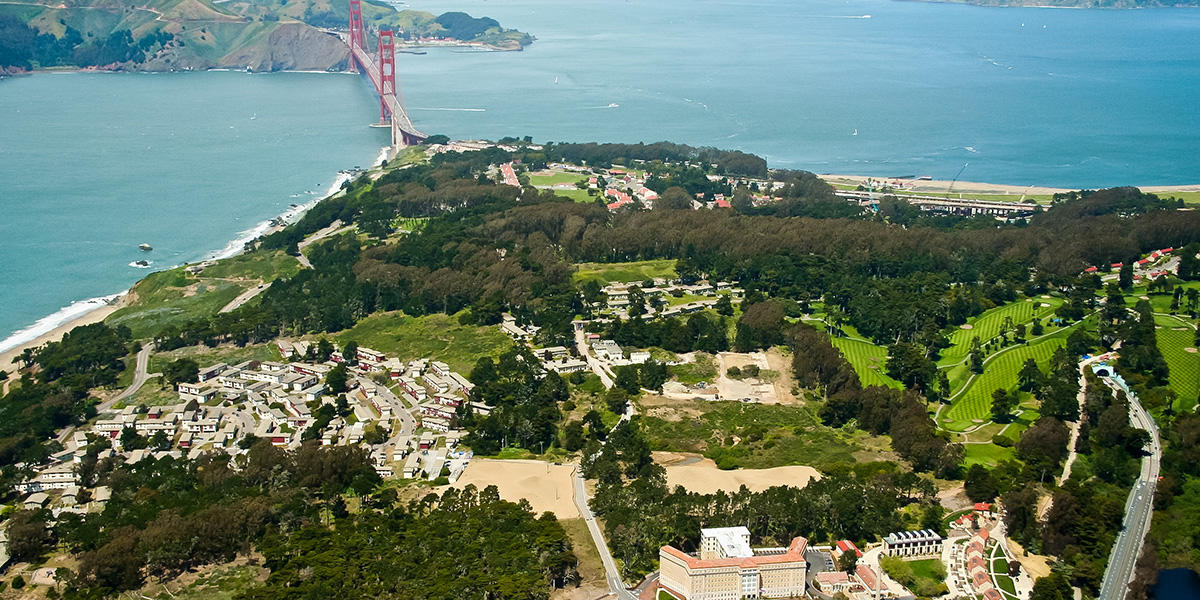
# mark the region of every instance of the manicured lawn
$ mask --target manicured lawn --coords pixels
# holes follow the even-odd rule
[[[412,317],[397,311],[376,314],[362,320],[352,328],[331,336],[340,344],[351,341],[403,360],[426,358],[445,362],[463,375],[468,375],[478,359],[485,356],[496,357],[511,346],[511,340],[495,326],[485,327],[463,325],[458,322],[458,315],[433,314],[420,317]]]
[[[866,459],[880,459],[874,452],[886,449],[886,437],[873,437],[861,431],[848,432],[827,427],[820,423],[813,408],[805,406],[762,405],[733,402],[671,401],[669,409],[655,407],[641,419],[653,449],[686,452],[701,452],[724,468],[766,468],[789,465],[810,465],[822,470],[836,463],[854,463],[860,455]],[[736,444],[725,444],[732,435],[741,440]],[[667,414],[669,410],[677,411],[678,420]]]
[[[1161,328],[1156,330],[1156,337],[1159,348],[1167,362],[1170,370],[1169,380],[1171,388],[1178,394],[1177,410],[1190,410],[1196,406],[1197,396],[1200,391],[1200,354],[1189,352],[1185,349],[1194,347],[1195,331],[1180,318],[1156,316],[1155,321]]]
[[[581,283],[590,280],[595,280],[602,285],[613,282],[639,282],[655,278],[663,278],[672,279],[676,277],[675,264],[675,259],[659,259],[653,260],[617,263],[584,263],[578,264],[574,279]]]
[[[551,174],[541,175],[529,174],[530,184],[534,186],[546,186],[562,184],[574,184],[579,181],[586,181],[591,175],[583,173],[561,172],[556,172]]]
[[[977,336],[984,343],[997,335],[1006,318],[1011,318],[1013,325],[1030,324],[1035,316],[1042,319],[1050,315],[1057,306],[1062,304],[1061,298],[1038,298],[1029,301],[1021,300],[986,311],[980,315],[967,320],[972,329],[957,328],[948,336],[952,346],[944,350],[939,361],[939,365],[948,365],[960,362],[968,356],[972,339]],[[1027,332],[1027,337],[1033,336]]]
[[[589,203],[593,202],[602,197],[599,195],[590,195],[587,190],[575,189],[566,190],[560,189],[553,190],[555,195],[569,198],[580,203]]]
[[[954,398],[952,406],[941,414],[941,426],[953,430],[961,430],[972,426],[974,420],[987,421],[991,418],[991,396],[995,389],[1002,388],[1011,391],[1017,384],[1017,375],[1027,358],[1033,358],[1043,370],[1054,351],[1065,344],[1069,329],[1065,329],[1031,344],[1013,346],[995,355],[985,363],[984,372],[976,378]]]
[[[830,339],[833,344],[853,366],[864,386],[881,385],[899,389],[903,387],[901,383],[887,376],[885,372],[887,357],[887,348],[857,339],[835,337]]]
[[[969,467],[975,464],[981,464],[986,466],[993,467],[1000,463],[1001,461],[1015,459],[1015,452],[1013,448],[1006,448],[987,443],[985,444],[964,444],[965,458],[965,466]]]

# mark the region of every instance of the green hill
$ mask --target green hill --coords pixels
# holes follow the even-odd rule
[[[0,73],[58,67],[95,67],[104,69],[160,71],[220,68],[247,68],[257,71],[298,70],[345,70],[349,64],[349,52],[333,31],[345,29],[348,18],[348,0],[151,0],[72,0],[50,3],[40,0],[13,0],[0,5]],[[519,49],[533,40],[528,34],[503,28],[496,20],[453,12],[440,15],[411,10],[399,11],[381,3],[363,2],[363,12],[368,28],[393,28],[402,40],[434,38],[481,43],[504,49]]]

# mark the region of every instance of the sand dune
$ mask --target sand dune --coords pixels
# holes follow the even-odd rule
[[[752,491],[759,492],[775,486],[785,485],[804,488],[811,480],[820,478],[819,472],[810,466],[788,466],[765,469],[754,469],[720,470],[712,460],[708,459],[668,453],[655,453],[655,459],[665,467],[668,487],[682,486],[691,492],[708,494],[721,490],[731,493],[737,491],[743,484]]]
[[[581,518],[573,499],[572,478],[573,467],[569,465],[555,465],[544,461],[481,459],[472,460],[461,477],[452,487],[460,489],[471,483],[481,490],[489,485],[495,485],[503,499],[515,502],[523,498],[529,501],[535,513],[550,511],[560,518]]]

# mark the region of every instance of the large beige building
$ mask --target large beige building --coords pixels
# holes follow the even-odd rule
[[[703,529],[699,556],[693,556],[670,546],[660,548],[660,585],[669,592],[682,600],[729,600],[800,597],[804,595],[807,566],[804,555],[808,540],[802,537],[795,537],[787,547],[775,548],[751,548],[749,531],[744,527]]]

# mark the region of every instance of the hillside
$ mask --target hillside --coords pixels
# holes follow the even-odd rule
[[[0,72],[59,67],[92,67],[109,70],[167,71],[218,68],[246,68],[256,71],[301,70],[346,70],[350,56],[344,45],[326,30],[345,29],[349,3],[345,0],[238,0],[223,2],[208,0],[151,0],[135,4],[130,0],[71,0],[52,4],[34,0],[17,0],[0,5]],[[394,27],[405,41],[433,38],[487,45],[504,49],[519,49],[533,40],[527,34],[502,28],[496,20],[451,12],[439,16],[419,11],[398,11],[383,4],[363,3],[364,19],[370,28]]]

